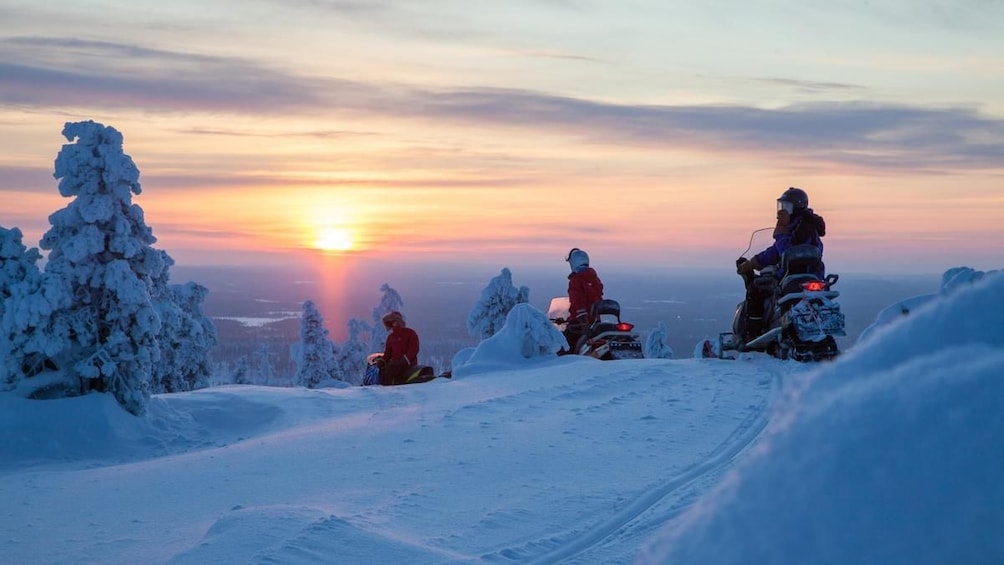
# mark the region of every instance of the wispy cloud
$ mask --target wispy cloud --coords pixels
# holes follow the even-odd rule
[[[5,78],[0,84],[0,103],[29,106],[88,107],[116,107],[168,111],[198,111],[270,114],[324,106],[326,97],[320,94],[327,89],[340,86],[350,91],[356,88],[350,81],[326,80],[322,82],[295,76],[244,59],[172,52],[115,43],[66,39],[36,38],[14,38],[0,41],[0,75]]]
[[[768,85],[790,88],[803,93],[816,94],[822,93],[826,94],[831,93],[839,93],[843,95],[856,94],[861,95],[865,93],[867,89],[862,86],[858,85],[843,83],[800,80],[787,78],[755,78],[751,81]]]
[[[611,103],[526,90],[492,88],[438,89],[300,76],[243,59],[177,53],[119,44],[73,40],[13,39],[0,42],[0,103],[59,109],[67,107],[271,115],[359,116],[392,117],[465,127],[513,129],[565,134],[585,143],[687,150],[742,152],[861,168],[901,170],[975,168],[999,170],[1004,159],[1004,120],[987,116],[972,108],[915,106],[868,102],[819,102],[768,108],[733,105],[636,105]],[[850,84],[786,81],[801,88],[854,90]],[[341,133],[318,130],[318,135],[336,135]]]

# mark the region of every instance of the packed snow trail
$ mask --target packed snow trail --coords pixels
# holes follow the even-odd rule
[[[649,486],[635,498],[610,515],[607,519],[583,531],[571,531],[569,537],[560,539],[558,547],[532,558],[528,563],[537,564],[553,564],[580,557],[611,538],[628,537],[632,528],[647,532],[652,528],[650,523],[640,518],[657,507],[668,507],[671,514],[678,513],[690,505],[694,497],[711,484],[744,452],[750,447],[765,429],[769,421],[770,407],[781,389],[782,377],[780,372],[764,367],[756,367],[756,374],[748,375],[745,370],[741,371],[743,378],[755,378],[760,383],[770,383],[771,391],[747,416],[729,437],[706,458],[677,474],[667,476],[662,482]],[[666,520],[666,513],[662,512],[655,524],[662,525]],[[609,563],[609,557],[601,562]],[[635,522],[641,523],[632,527]]]
[[[602,561],[627,562],[638,551],[653,514],[675,511],[701,495],[760,432],[777,393],[778,375],[798,368],[768,359],[745,362],[688,359],[605,362],[565,357],[528,367],[401,387],[358,387],[317,391],[235,386],[157,397],[146,420],[120,416],[100,395],[80,401],[100,404],[93,421],[77,427],[83,437],[102,437],[101,451],[80,449],[68,460],[66,450],[49,442],[0,471],[0,494],[8,509],[0,518],[0,550],[13,563],[214,563],[502,563],[571,559],[602,554]],[[40,523],[58,544],[30,544]],[[24,401],[23,409],[42,410],[54,404]],[[75,535],[81,523],[91,524],[88,536]]]

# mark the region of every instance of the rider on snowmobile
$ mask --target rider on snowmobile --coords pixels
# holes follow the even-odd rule
[[[569,321],[564,332],[572,352],[576,352],[576,344],[592,320],[590,320],[592,305],[603,298],[603,284],[594,269],[589,266],[589,257],[586,252],[578,248],[571,248],[565,259],[569,264],[571,272],[568,276]]]
[[[383,356],[377,365],[381,368],[380,384],[400,384],[408,369],[418,364],[419,342],[418,334],[412,329],[407,327],[402,314],[396,311],[392,311],[383,316],[382,321],[385,328],[389,333],[387,337]]]
[[[825,220],[808,207],[808,197],[805,191],[796,187],[789,187],[777,200],[777,222],[773,233],[774,243],[751,259],[740,263],[737,268],[737,272],[745,276],[769,266],[778,264],[783,253],[794,245],[807,244],[817,246],[822,257],[823,245],[821,239],[825,234]],[[745,343],[757,337],[763,332],[765,291],[752,283],[747,286],[746,302]],[[821,260],[815,274],[821,278],[825,277],[825,268]],[[779,273],[777,278],[783,278],[784,273]],[[747,276],[747,280],[752,281],[753,276]]]

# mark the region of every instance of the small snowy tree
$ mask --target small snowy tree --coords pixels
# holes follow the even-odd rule
[[[153,388],[154,392],[169,393],[193,390],[207,386],[212,372],[208,353],[218,342],[216,330],[210,318],[204,314],[203,304],[208,293],[208,288],[193,282],[159,288],[155,301],[162,323],[159,340],[161,361],[155,366]]]
[[[371,327],[364,320],[350,319],[348,323],[349,337],[338,352],[336,360],[344,375],[344,380],[349,383],[359,385],[364,379],[367,361],[367,345],[359,338],[363,333],[371,331]]]
[[[22,243],[23,233],[17,228],[7,229],[0,227],[0,390],[5,390],[15,387],[24,374],[24,356],[23,352],[24,334],[19,331],[21,326],[13,318],[19,314],[13,302],[21,296],[37,289],[41,282],[41,275],[36,265],[40,257],[38,250],[34,248],[29,249]],[[11,325],[12,331],[6,331],[4,319],[8,317],[8,310],[10,319],[6,324]]]
[[[502,328],[506,321],[506,317],[515,305],[528,302],[529,288],[524,285],[518,289],[513,285],[511,271],[507,268],[503,268],[500,274],[490,280],[488,285],[482,290],[481,297],[470,312],[467,322],[467,328],[470,334],[485,339],[489,338]]]
[[[274,367],[272,363],[272,355],[270,346],[268,342],[262,342],[254,352],[256,373],[256,384],[267,385],[272,385],[275,378],[275,374]]]
[[[323,324],[323,319],[315,304],[312,300],[306,300],[303,305],[303,312],[301,320],[300,339],[293,347],[294,361],[297,367],[295,381],[298,385],[310,388],[315,388],[323,381],[327,379],[334,379],[341,380],[342,374],[336,362],[334,345],[328,338],[329,333]]]
[[[664,322],[659,322],[657,327],[649,333],[644,344],[643,353],[644,357],[650,359],[671,359],[673,356],[673,351],[667,342],[668,330]]]
[[[381,286],[380,291],[383,292],[380,304],[374,308],[372,312],[373,326],[371,331],[370,348],[370,352],[383,352],[386,344],[386,340],[388,333],[382,322],[383,316],[392,311],[403,312],[403,301],[397,291],[386,283]]]
[[[244,385],[250,384],[249,375],[250,368],[248,360],[246,356],[242,356],[237,361],[232,374],[232,380],[233,384]]]
[[[36,248],[28,248],[22,243],[23,235],[20,229],[16,228],[7,229],[0,226],[0,309],[13,292],[12,287],[26,280],[38,280],[39,272],[36,262],[42,257]]]

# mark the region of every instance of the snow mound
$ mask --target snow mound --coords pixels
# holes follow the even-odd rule
[[[792,563],[927,564],[1004,562],[1004,491],[1000,476],[1004,465],[1004,378],[1004,276],[997,273],[958,288],[924,306],[812,375],[811,383],[774,420],[777,424],[756,455],[738,467],[714,494],[669,525],[641,556],[642,563],[773,564]]]
[[[361,528],[340,517],[328,514],[317,508],[293,506],[244,507],[236,506],[212,525],[202,540],[190,550],[174,557],[171,561],[172,565],[216,563],[261,563],[308,564],[333,562],[352,563],[445,563],[457,561],[457,557],[398,539],[374,526],[371,530]],[[247,532],[257,532],[249,537]]]
[[[91,394],[79,397],[41,401],[27,399],[11,394],[0,394],[0,428],[9,431],[0,435],[0,470],[63,462],[72,467],[104,465],[170,455],[232,444],[293,425],[312,422],[338,415],[331,403],[319,402],[322,396],[346,394],[341,390],[312,391],[300,388],[285,389],[233,385],[190,392],[153,396],[144,416],[137,417],[124,410],[110,394]],[[279,406],[275,402],[277,395],[284,398]]]
[[[896,322],[920,308],[940,297],[944,297],[957,290],[972,284],[998,271],[983,272],[975,270],[969,267],[956,267],[943,272],[939,293],[925,294],[911,297],[890,306],[879,312],[874,322],[863,330],[856,341],[860,343],[865,341],[878,330]]]
[[[461,377],[484,372],[518,369],[556,361],[556,353],[567,346],[567,342],[563,334],[551,323],[546,314],[527,303],[521,303],[514,306],[507,316],[504,326],[495,334],[479,343],[473,350],[465,349],[455,355],[452,366],[454,377]]]

